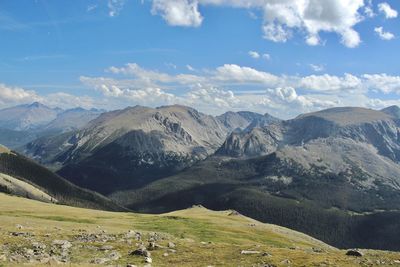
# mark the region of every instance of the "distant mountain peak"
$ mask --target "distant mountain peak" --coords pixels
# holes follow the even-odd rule
[[[49,108],[49,107],[39,102],[34,102],[30,104],[27,106],[30,108]]]
[[[381,110],[383,112],[398,119],[400,119],[400,107],[396,105],[392,105],[392,106],[387,107]]]
[[[366,123],[388,119],[390,118],[386,113],[379,111],[371,109],[359,107],[334,107],[336,108],[331,108],[319,111],[309,113],[300,115],[295,119],[304,119],[312,117],[319,118],[324,120],[329,121],[342,126],[349,125],[354,125],[364,123]]]

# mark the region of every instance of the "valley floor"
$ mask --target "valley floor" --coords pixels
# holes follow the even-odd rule
[[[0,194],[0,266],[19,266],[27,264],[32,266],[66,264],[70,266],[91,266],[100,265],[125,266],[191,266],[334,266],[400,266],[400,253],[368,250],[362,250],[364,255],[360,257],[346,256],[346,251],[336,249],[306,235],[285,228],[258,222],[231,211],[212,211],[201,207],[197,207],[160,215],[149,215],[129,213],[116,213],[76,208],[46,203]]]

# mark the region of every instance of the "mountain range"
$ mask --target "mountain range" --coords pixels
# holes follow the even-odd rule
[[[77,108],[65,110],[58,108],[52,108],[37,102],[30,104],[25,104],[0,110],[0,143],[12,148],[16,148],[25,144],[39,137],[66,132],[79,129],[105,111],[94,109],[88,110],[81,108]]]
[[[400,108],[393,106],[380,110],[352,107],[334,108],[301,115],[291,120],[281,120],[270,115],[247,112],[228,112],[216,117],[204,114],[189,107],[175,105],[152,108],[139,106],[103,113],[85,124],[31,141],[18,151],[55,171],[61,176],[78,186],[101,193],[121,206],[140,212],[157,213],[176,210],[199,204],[214,209],[234,209],[243,214],[259,220],[284,226],[309,234],[335,246],[387,249],[400,249],[400,243],[392,233],[400,230]]]

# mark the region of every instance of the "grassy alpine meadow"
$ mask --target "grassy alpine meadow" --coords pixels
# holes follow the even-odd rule
[[[61,264],[69,266],[95,266],[99,265],[116,266],[292,266],[400,266],[400,253],[368,250],[361,250],[362,257],[347,256],[346,251],[337,249],[306,235],[279,226],[264,224],[241,215],[234,211],[213,211],[197,206],[187,209],[159,215],[136,214],[125,212],[109,212],[71,207],[45,203],[4,194],[0,194],[0,266],[53,266]]]

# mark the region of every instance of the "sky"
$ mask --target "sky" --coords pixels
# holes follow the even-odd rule
[[[112,110],[136,105],[155,106],[178,104],[190,106],[209,114],[219,114],[229,110],[247,110],[270,114],[283,118],[290,118],[302,113],[338,106],[360,106],[377,109],[392,105],[400,105],[400,51],[400,24],[399,20],[400,2],[396,0],[215,0],[101,0],[61,1],[41,0],[0,0],[0,108],[37,101],[53,107],[70,108],[79,107]]]

